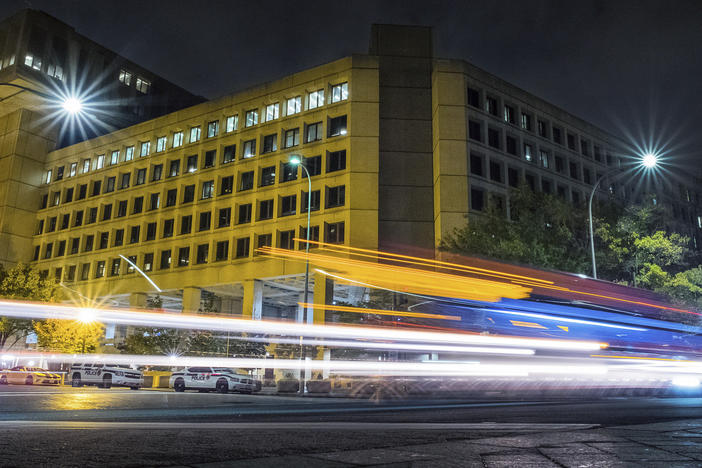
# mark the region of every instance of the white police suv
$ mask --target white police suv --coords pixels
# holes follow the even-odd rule
[[[236,392],[243,393],[252,393],[255,388],[254,381],[246,376],[238,375],[233,369],[227,368],[197,367],[189,367],[180,371],[174,372],[169,379],[169,386],[177,392],[183,392],[186,390],[197,390],[202,392],[209,391],[216,391],[220,393]]]
[[[76,363],[71,366],[70,375],[72,387],[80,387],[84,385],[95,385],[100,388],[110,388],[114,386],[128,387],[133,390],[137,390],[143,386],[143,379],[142,372],[131,368],[130,366],[119,364],[85,363]]]

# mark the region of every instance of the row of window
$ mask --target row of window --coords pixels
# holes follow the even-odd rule
[[[151,82],[148,80],[140,76],[136,76],[135,82],[135,86],[136,90],[143,94],[148,94],[151,87]],[[120,69],[118,77],[118,81],[123,85],[130,88],[134,77],[134,75],[132,72],[125,69]]]
[[[151,140],[139,142],[139,144],[125,147],[124,151],[116,150],[90,158],[86,158],[80,162],[74,162],[68,165],[55,168],[56,180],[60,180],[65,176],[71,177],[76,175],[80,165],[81,173],[85,173],[123,162],[132,160],[136,157],[147,157],[153,152],[159,153],[168,150],[169,138],[166,134],[156,138],[154,146]],[[342,116],[327,119],[327,137],[333,137],[347,134],[347,116]],[[323,121],[303,125],[306,144],[323,139]],[[284,148],[291,148],[300,144],[300,127],[283,130],[280,136]],[[262,154],[278,150],[278,133],[262,137],[260,150]],[[348,99],[348,83],[342,83],[331,87],[331,103]],[[256,139],[242,141],[242,158],[255,157],[257,148]],[[308,110],[323,105],[324,90],[319,90],[308,94]],[[179,148],[185,144],[186,133],[181,129],[170,134],[170,148]],[[279,119],[279,102],[265,106],[263,114],[265,118],[264,122]],[[253,109],[245,112],[245,128],[259,124],[259,109]],[[218,137],[220,130],[220,120],[209,121],[206,127],[206,138]],[[202,135],[201,124],[188,128],[188,143],[200,142]],[[239,117],[238,114],[225,117],[225,132],[229,133],[238,129]],[[288,99],[287,116],[299,113],[301,96]],[[44,181],[48,184],[51,183],[54,170],[47,171]],[[131,74],[122,69],[120,77],[131,81]]]
[[[91,197],[126,189],[132,186],[144,185],[147,181],[147,168],[138,168],[131,172],[126,172],[100,180],[52,192],[50,199],[47,193],[41,199],[40,209],[65,203],[86,199],[89,193]],[[346,150],[327,152],[326,159],[326,173],[332,173],[346,169]],[[260,167],[258,177],[258,187],[275,186],[277,166]],[[237,192],[252,190],[255,185],[255,171],[239,171],[236,188]],[[279,183],[295,181],[298,176],[298,166],[287,162],[280,162]],[[303,163],[311,176],[322,175],[322,156],[303,158]],[[234,192],[235,175],[219,176],[220,195],[226,195]],[[208,199],[214,196],[215,180],[200,183],[200,199]],[[151,164],[149,182],[159,182],[164,176],[164,164]],[[177,177],[181,171],[181,158],[168,161],[166,177]],[[192,155],[184,159],[185,174],[196,172],[198,168],[198,155]],[[205,152],[203,169],[214,167],[217,151]],[[195,184],[185,186],[183,203],[193,202],[195,198]]]
[[[153,252],[142,254],[140,259],[135,255],[127,255],[128,262],[119,257],[111,259],[108,264],[104,259],[93,262],[66,266],[65,275],[61,267],[55,269],[55,276],[58,281],[71,282],[77,280],[84,281],[92,278],[101,278],[105,276],[117,276],[134,272],[134,266],[141,262],[141,268],[147,272],[157,269],[162,270],[169,270],[174,264],[178,267],[186,267],[193,263],[198,265],[212,262],[222,262],[231,259],[240,259],[249,258],[251,254],[251,237],[247,236],[234,239],[234,250],[230,253],[230,243],[229,239],[200,244],[193,246],[194,259],[191,250],[191,246],[184,246],[174,249],[164,249],[158,252],[157,259]],[[295,249],[295,238],[306,239],[307,235],[306,227],[300,227],[298,237],[295,230],[278,231],[276,236],[278,248]],[[331,243],[344,243],[345,233],[344,221],[334,223],[324,223],[324,242]],[[256,248],[260,248],[273,245],[273,233],[254,235]],[[320,226],[310,226],[310,241],[319,241],[319,232]],[[303,241],[298,241],[298,249],[304,249],[307,243]],[[53,246],[47,243],[45,250],[51,251]],[[36,246],[35,257],[38,257],[39,246]],[[109,264],[109,270],[105,269]]]
[[[98,207],[91,207],[87,211],[81,210],[73,212],[72,224],[70,212],[59,217],[55,216],[39,220],[36,231],[37,235],[68,229],[96,223],[98,219]],[[257,201],[255,214],[253,202],[235,205],[236,224],[244,224],[251,223],[255,216],[255,221],[273,220],[275,212],[275,199],[267,199]],[[325,208],[330,209],[344,206],[346,197],[345,185],[325,187]],[[298,213],[298,195],[278,196],[278,217],[292,216]],[[313,190],[308,198],[308,192],[301,192],[299,212],[319,211],[321,203],[321,190]],[[232,207],[224,207],[216,210],[216,228],[230,227],[232,221]],[[212,211],[199,212],[198,231],[206,231],[212,227]],[[191,234],[193,228],[193,215],[181,215],[179,234]],[[173,237],[175,230],[175,217],[162,221],[162,238]],[[156,240],[157,222],[148,222],[146,226],[145,241]],[[115,218],[126,217],[128,200],[117,201]],[[113,214],[113,204],[104,204],[100,216],[100,221],[109,221]],[[130,227],[129,243],[136,243],[140,241],[141,225]],[[116,229],[113,238],[113,246],[123,245],[125,229]],[[132,200],[132,213],[140,213],[143,208],[143,197],[137,197]],[[174,188],[168,195],[166,206],[172,206],[176,204],[177,195]],[[83,251],[92,250],[93,235],[87,235],[84,240]],[[100,241],[101,248],[107,248],[109,233],[100,233],[100,237],[104,236],[104,243]],[[152,207],[158,205],[158,200]]]

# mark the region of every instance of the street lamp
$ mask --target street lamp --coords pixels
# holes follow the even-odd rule
[[[288,161],[291,165],[301,167],[304,171],[308,179],[307,210],[306,246],[305,250],[306,258],[306,264],[304,288],[304,295],[303,322],[307,321],[308,323],[312,322],[308,309],[309,275],[309,256],[308,258],[309,251],[310,229],[311,204],[312,190],[310,174],[304,164],[302,164],[302,156],[292,154]]]
[[[597,279],[596,259],[595,255],[593,227],[592,206],[593,197],[597,188],[604,178],[611,174],[612,170],[599,177],[592,189],[589,197],[588,210],[591,254],[592,268],[592,278]],[[640,163],[643,166],[644,170],[650,170],[656,167],[658,163],[658,157],[653,153],[648,152],[642,157]]]
[[[13,83],[1,82],[0,86],[7,86],[12,87],[35,94],[53,103],[58,103],[63,110],[68,114],[72,116],[75,116],[81,113],[83,109],[83,102],[77,96],[52,94],[47,93],[25,86]]]

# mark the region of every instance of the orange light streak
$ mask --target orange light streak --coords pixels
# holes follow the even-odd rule
[[[403,311],[393,311],[378,309],[360,308],[347,306],[329,305],[324,304],[304,303],[301,302],[297,304],[306,308],[313,308],[317,310],[327,310],[345,312],[374,314],[379,315],[401,316],[423,318],[450,320],[460,321],[461,317],[459,316],[434,314],[426,313]]]

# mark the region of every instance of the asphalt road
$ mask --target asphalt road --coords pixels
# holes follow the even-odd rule
[[[635,424],[670,423],[702,417],[702,398],[645,399],[627,398],[580,401],[576,399],[546,401],[411,400],[371,401],[362,399],[297,397],[293,396],[218,394],[148,390],[133,391],[117,389],[11,386],[0,387],[0,466],[198,466],[203,463],[337,451],[378,450],[401,446],[443,443],[546,431],[550,434]],[[348,466],[325,461],[309,466]]]

